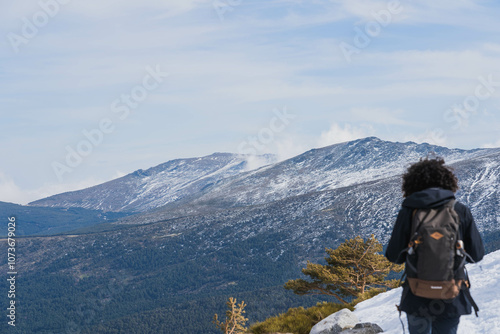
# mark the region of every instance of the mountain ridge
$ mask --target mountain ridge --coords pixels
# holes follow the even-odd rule
[[[369,137],[310,150],[284,161],[276,162],[274,156],[266,155],[255,158],[227,153],[216,153],[202,158],[176,159],[145,170],[139,170],[120,178],[87,189],[56,195],[29,203],[33,206],[72,207],[79,207],[109,211],[121,211],[144,212],[177,202],[207,203],[217,201],[223,206],[229,205],[236,206],[254,205],[305,193],[342,187],[400,174],[406,165],[432,152],[445,158],[448,164],[498,151],[498,149],[479,149],[469,150],[453,149],[427,144],[389,142],[373,137]],[[262,159],[264,167],[248,169],[250,159]],[[192,170],[182,170],[182,166],[190,163],[194,166]],[[174,173],[177,168],[181,169],[178,176]]]
[[[32,206],[67,207],[78,207],[108,211],[142,212],[159,207],[187,196],[225,177],[242,172],[257,160],[257,163],[265,164],[275,161],[275,157],[271,155],[264,155],[253,157],[227,153],[214,153],[208,156],[182,159],[174,159],[146,170],[140,169],[122,177],[85,189],[59,194],[28,203]]]

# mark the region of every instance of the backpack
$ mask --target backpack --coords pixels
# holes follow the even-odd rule
[[[454,299],[459,294],[463,284],[468,284],[464,273],[464,269],[467,255],[463,247],[463,243],[460,239],[460,220],[454,208],[455,200],[452,200],[442,206],[428,209],[414,209],[411,227],[411,238],[407,249],[406,266],[407,281],[413,294],[417,296],[432,299]]]
[[[439,207],[426,209],[415,209],[412,214],[411,229],[411,236],[408,247],[399,254],[406,253],[405,271],[401,278],[401,282],[405,277],[412,293],[417,296],[430,299],[454,299],[462,291],[471,304],[477,317],[479,309],[477,305],[470,294],[470,282],[467,276],[465,265],[467,259],[474,263],[472,258],[465,251],[463,242],[460,237],[460,220],[454,208],[456,202],[454,199]],[[401,300],[405,298],[408,292],[408,287],[403,292]],[[401,319],[401,309],[397,305],[404,333],[404,325]]]

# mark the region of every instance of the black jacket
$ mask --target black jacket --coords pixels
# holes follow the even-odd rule
[[[407,197],[403,202],[400,210],[388,245],[386,251],[386,256],[389,261],[400,264],[405,262],[406,258],[406,254],[401,255],[401,251],[407,248],[410,239],[412,214],[414,209],[427,208],[434,208],[442,205],[455,198],[454,193],[451,191],[438,188],[430,188],[413,194]],[[442,317],[449,318],[471,313],[471,305],[462,291],[459,296],[451,300],[435,300],[423,298],[413,295],[406,282],[403,286],[403,291],[400,309],[405,312],[416,316],[427,317]],[[464,248],[474,261],[480,261],[484,255],[484,248],[482,240],[469,208],[460,202],[456,202],[455,209],[460,219],[460,236],[464,243]]]

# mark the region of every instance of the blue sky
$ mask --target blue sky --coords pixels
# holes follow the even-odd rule
[[[90,186],[176,158],[207,155],[215,152],[254,153],[275,153],[284,159],[313,148],[368,136],[376,136],[384,140],[425,142],[458,148],[500,147],[500,12],[498,3],[492,1],[446,0],[439,1],[283,0],[167,0],[112,0],[102,1],[51,0],[23,1],[3,0],[0,4],[0,117],[0,200],[24,204],[48,195]]]

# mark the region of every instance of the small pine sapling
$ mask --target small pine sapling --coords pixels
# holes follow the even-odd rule
[[[226,322],[220,322],[217,314],[215,314],[213,322],[216,326],[219,329],[225,334],[241,334],[245,333],[247,329],[246,329],[245,325],[248,319],[244,317],[245,310],[244,309],[246,305],[243,300],[239,305],[234,297],[230,297],[226,304],[228,308],[226,312]]]

